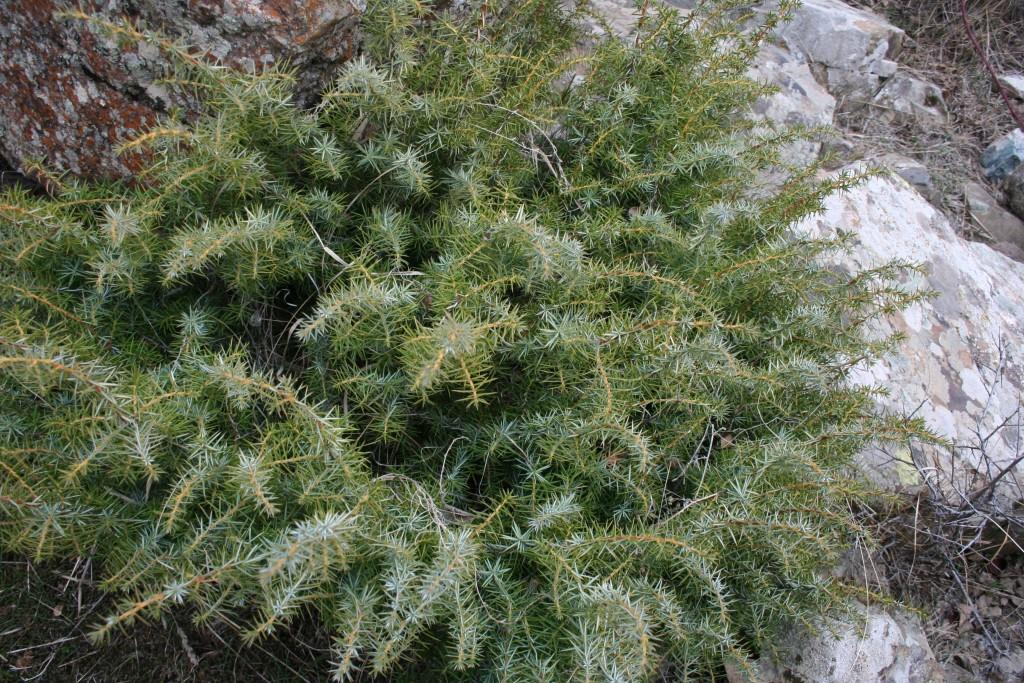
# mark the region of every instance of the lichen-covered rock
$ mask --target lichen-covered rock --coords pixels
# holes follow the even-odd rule
[[[183,0],[179,2],[108,0],[5,0],[0,28],[0,44],[4,45],[0,68],[0,153],[19,171],[32,159],[39,159],[52,169],[90,176],[124,176],[137,168],[138,158],[118,156],[115,147],[151,126],[168,107],[190,105],[172,97],[160,83],[169,65],[153,45],[120,46],[80,20],[59,19],[54,13],[79,9],[110,21],[125,17],[195,46],[195,50],[239,69],[259,69],[286,61],[299,69],[299,98],[315,93],[338,64],[354,51],[356,6],[348,0]]]
[[[881,400],[883,408],[922,417],[933,431],[955,444],[955,448],[914,443],[907,449],[874,448],[862,455],[860,464],[865,476],[888,488],[919,485],[918,471],[908,465],[911,457],[931,478],[933,486],[959,503],[959,492],[965,494],[1014,461],[1020,449],[1020,402],[1024,387],[1024,266],[980,243],[966,241],[958,236],[947,219],[899,177],[874,177],[850,192],[829,197],[821,214],[801,223],[797,230],[812,236],[833,235],[838,228],[852,232],[856,239],[849,252],[835,256],[833,266],[848,271],[878,266],[894,258],[926,265],[927,275],[913,278],[906,286],[935,291],[936,297],[889,316],[873,331],[880,335],[901,332],[906,336],[896,353],[867,367],[857,369],[856,382],[884,387],[889,394]],[[995,489],[995,504],[1006,509],[1020,499],[1024,470],[1019,464],[1014,472],[1000,480]]]
[[[944,675],[931,650],[918,619],[900,610],[884,611],[878,608],[858,605],[858,613],[850,620],[832,620],[822,626],[818,633],[794,632],[784,646],[791,652],[779,661],[762,663],[762,678],[768,683],[942,683]]]
[[[793,14],[792,20],[778,29],[778,36],[795,52],[802,54],[819,73],[819,78],[837,99],[840,111],[850,111],[868,103],[879,89],[883,80],[894,75],[897,66],[892,60],[898,54],[905,33],[876,14],[849,6],[838,0],[806,0]]]

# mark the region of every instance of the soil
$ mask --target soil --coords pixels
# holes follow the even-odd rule
[[[224,625],[200,628],[189,622],[187,613],[168,613],[137,624],[98,645],[87,639],[91,628],[113,609],[113,600],[99,591],[92,566],[86,561],[54,565],[37,565],[18,558],[0,556],[0,683],[35,681],[45,683],[221,683],[229,681],[321,681],[329,667],[328,639],[307,619],[287,639],[264,642],[242,650],[237,635]]]

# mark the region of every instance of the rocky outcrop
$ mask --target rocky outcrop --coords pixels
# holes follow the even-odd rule
[[[161,83],[170,66],[158,48],[150,44],[119,45],[83,20],[59,18],[59,12],[78,9],[106,20],[130,19],[190,44],[198,52],[242,70],[262,69],[286,61],[296,67],[300,75],[299,97],[312,95],[338,64],[350,55],[354,46],[354,19],[358,9],[348,0],[189,0],[180,2],[105,0],[5,0],[0,25],[0,44],[4,45],[0,71],[0,154],[17,170],[23,170],[28,160],[39,159],[52,169],[90,177],[127,175],[138,167],[138,157],[119,157],[115,148],[152,125],[166,108],[190,104],[172,95]]]
[[[918,619],[900,610],[885,611],[876,607],[857,606],[857,611],[847,620],[833,620],[821,625],[817,632],[808,632],[802,629],[792,633],[782,648],[790,651],[779,660],[762,662],[760,668],[764,683],[938,683],[944,680],[944,674],[937,663]]]
[[[1010,466],[1020,452],[1022,433],[1020,405],[1024,381],[1024,266],[985,245],[959,238],[947,219],[900,178],[875,177],[847,193],[827,198],[824,212],[805,221],[797,228],[806,234],[820,237],[834,234],[838,228],[853,232],[856,240],[851,251],[835,256],[832,265],[848,272],[874,267],[895,259],[926,265],[927,275],[909,279],[905,286],[935,292],[935,297],[894,314],[879,323],[873,333],[881,336],[900,332],[905,336],[896,353],[856,372],[855,382],[883,387],[888,393],[881,403],[885,410],[922,417],[933,432],[950,441],[953,447],[913,443],[904,449],[874,448],[863,454],[860,466],[865,475],[887,489],[920,485],[919,470],[927,474],[930,484],[956,502],[979,491],[1002,469]],[[992,490],[997,501],[1007,509],[1023,498],[1024,466],[1018,464],[1014,471],[1002,478]]]
[[[898,66],[893,60],[898,53],[904,38],[903,32],[878,15],[851,7],[838,0],[806,0],[795,12],[791,21],[778,29],[778,35],[790,49],[806,58],[812,68],[818,72],[820,80],[837,99],[840,111],[848,111],[868,104],[881,88],[883,80],[895,76]]]
[[[762,98],[755,103],[753,113],[756,118],[784,126],[798,126],[806,129],[831,126],[837,102],[815,79],[806,62],[797,58],[788,50],[783,47],[769,44],[763,46],[748,75],[755,80],[773,85],[779,90],[775,94]],[[783,151],[783,161],[796,166],[803,166],[815,161],[821,150],[821,142],[810,140],[801,140],[791,144]]]

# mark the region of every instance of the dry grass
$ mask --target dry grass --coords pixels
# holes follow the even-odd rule
[[[879,508],[867,515],[866,523],[874,527],[880,546],[863,564],[874,569],[857,575],[869,585],[921,611],[927,637],[939,662],[958,668],[963,678],[952,678],[947,683],[959,683],[963,680],[997,683],[1019,683],[1024,680],[1024,507],[1009,502],[1024,499],[1024,482],[1017,473],[1024,458],[1024,406],[1019,402],[1016,410],[1000,419],[994,429],[987,413],[977,417],[977,426],[971,436],[934,460],[926,456],[912,458],[922,484],[913,490],[880,500]],[[995,387],[1005,381],[1004,348],[988,383],[989,407]],[[990,451],[991,437],[999,432],[1017,451],[997,458]],[[920,445],[912,441],[888,453],[891,458],[903,457],[901,453],[921,453]]]
[[[957,670],[964,678],[950,678],[949,683],[959,683],[963,680],[997,683],[1019,683],[1024,672],[1024,556],[1017,541],[992,526],[976,537],[975,530],[957,529],[944,510],[923,493],[905,500],[901,507],[875,511],[876,533],[881,548],[866,561],[875,573],[868,575],[872,587],[882,590],[904,604],[919,611],[928,640],[938,661]]]

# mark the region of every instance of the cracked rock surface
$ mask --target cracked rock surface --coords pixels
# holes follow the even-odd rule
[[[837,97],[839,111],[848,111],[864,105],[878,92],[884,80],[896,74],[897,65],[892,61],[898,54],[904,38],[904,32],[876,14],[855,8],[837,0],[807,0],[794,12],[792,20],[778,30],[778,36],[792,50],[806,59],[830,92]]]
[[[1019,456],[1019,408],[1024,386],[1024,266],[986,245],[958,237],[949,221],[900,177],[875,177],[847,193],[827,197],[824,212],[802,222],[797,229],[812,237],[832,236],[840,229],[853,233],[855,240],[851,251],[834,255],[832,265],[847,273],[877,267],[892,259],[924,264],[927,272],[906,282],[907,288],[933,291],[936,296],[888,316],[873,331],[880,336],[899,332],[905,336],[894,354],[860,370],[854,379],[861,384],[883,386],[889,394],[880,401],[885,410],[922,417],[933,431],[955,445],[954,449],[915,443],[912,451],[894,453],[876,447],[863,454],[860,472],[888,489],[921,484],[916,471],[908,465],[910,457],[932,476],[931,484],[955,501],[987,467],[1007,467]],[[1006,476],[995,487],[996,501],[1009,508],[1022,498],[1021,482],[1014,476]]]

